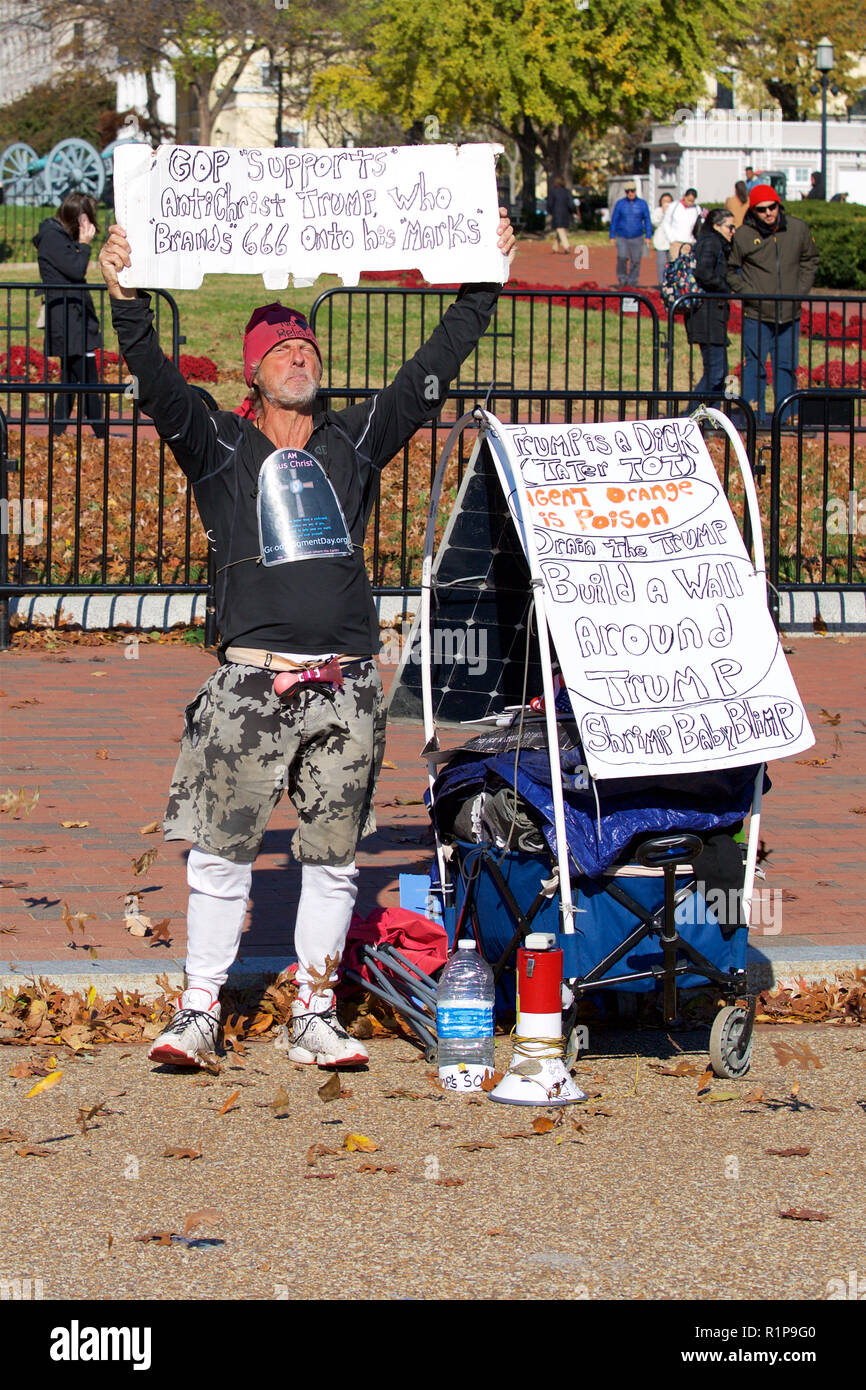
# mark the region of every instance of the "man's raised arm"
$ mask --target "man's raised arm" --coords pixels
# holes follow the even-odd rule
[[[152,418],[159,434],[169,445],[192,483],[208,471],[209,456],[214,446],[215,434],[210,422],[210,413],[199,394],[193,390],[160,348],[154,329],[149,296],[123,287],[119,281],[119,270],[130,266],[130,247],[123,228],[112,224],[98,260],[111,300],[112,320],[122,355],[134,379],[135,396],[143,412]]]

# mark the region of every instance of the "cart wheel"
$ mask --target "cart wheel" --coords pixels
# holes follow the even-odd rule
[[[747,1019],[747,1010],[736,1006],[726,1006],[719,1011],[712,1025],[709,1046],[710,1063],[716,1076],[734,1079],[744,1076],[750,1070],[753,1037],[750,1037],[744,1053],[740,1049],[740,1041]]]

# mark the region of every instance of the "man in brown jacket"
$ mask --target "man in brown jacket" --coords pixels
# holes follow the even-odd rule
[[[777,192],[768,184],[757,184],[749,193],[749,211],[734,235],[728,265],[728,281],[733,295],[808,295],[814,283],[820,255],[807,223],[784,212]],[[801,304],[797,299],[743,300],[743,397],[756,409],[759,425],[769,425],[770,418],[765,409],[766,360],[769,353],[772,367],[774,398],[776,405],[795,389]]]

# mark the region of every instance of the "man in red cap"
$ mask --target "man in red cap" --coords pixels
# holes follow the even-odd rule
[[[354,852],[359,838],[373,829],[372,796],[384,749],[384,700],[374,658],[379,646],[378,624],[364,562],[364,537],[377,475],[423,423],[437,415],[449,385],[488,327],[501,285],[464,285],[430,338],[383,389],[361,403],[336,412],[315,407],[323,356],[305,316],[276,302],[255,310],[246,327],[243,356],[248,395],[236,412],[211,412],[162,352],[154,333],[148,295],[121,287],[117,273],[131,261],[124,229],[114,226],[99,257],[121,352],[139,385],[139,400],[189,479],[215,556],[220,665],[185,710],[185,726],[165,820],[166,838],[189,840],[187,985],[174,1018],[149,1051],[152,1060],[199,1068],[216,1045],[220,1013],[218,996],[239,947],[255,859],[273,808],[287,790],[299,817],[293,849],[303,868],[295,932],[299,993],[280,1043],[293,1061],[332,1067],[364,1064],[369,1058],[363,1044],[348,1036],[336,1016],[333,990],[357,892]],[[516,244],[508,217],[502,209],[497,244],[506,257]]]
[[[749,209],[733,237],[728,264],[728,282],[734,296],[780,295],[787,296],[809,295],[815,280],[820,255],[807,223],[786,213],[774,188],[767,184],[756,184],[749,193]],[[774,399],[777,405],[796,388],[800,307],[799,299],[743,299],[743,347],[744,357],[742,395],[757,412],[759,426],[769,425],[770,417],[765,408],[766,360],[769,354],[772,366]]]

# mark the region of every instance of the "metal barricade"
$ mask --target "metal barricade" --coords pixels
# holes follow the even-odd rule
[[[523,391],[659,390],[660,329],[658,312],[652,300],[639,291],[603,290],[528,290],[506,285],[500,296],[488,331],[462,367],[456,385],[467,388],[482,383]],[[385,385],[433,331],[457,291],[438,289],[391,289],[359,287],[329,289],[315,300],[309,320],[321,343],[326,365],[322,388],[355,389],[377,388]]]
[[[134,400],[126,424],[94,437],[84,423],[88,400],[100,402],[107,417],[107,398],[124,390],[119,385],[77,387],[78,417],[73,433],[58,440],[50,431],[57,396],[68,388],[42,383],[7,388],[3,395],[21,394],[16,435],[11,438],[6,413],[0,410],[0,508],[3,524],[0,539],[0,651],[9,648],[9,600],[39,595],[97,595],[120,596],[206,594],[205,645],[216,640],[213,601],[214,565],[206,536],[193,514],[192,489]],[[26,400],[34,392],[47,397],[47,424],[33,422]],[[212,410],[217,405],[208,393],[195,386]]]
[[[30,382],[55,381],[68,392],[83,383],[86,371],[81,351],[58,357],[58,347],[63,344],[80,346],[86,299],[89,294],[97,315],[100,343],[105,344],[95,365],[99,383],[110,387],[123,384],[123,366],[111,322],[107,286],[97,283],[78,286],[29,282],[0,282],[0,400],[11,426],[19,424],[21,419],[2,400],[10,394],[7,388]],[[166,290],[151,290],[155,332],[165,353],[177,366],[184,337],[180,331],[179,309],[175,300]],[[110,397],[117,407],[109,419],[120,424],[130,419],[131,392],[121,392]],[[40,308],[46,307],[46,320],[53,311],[58,327],[54,342],[47,329],[40,324]],[[30,396],[30,423],[46,420],[37,397]],[[50,356],[45,347],[55,349]]]

